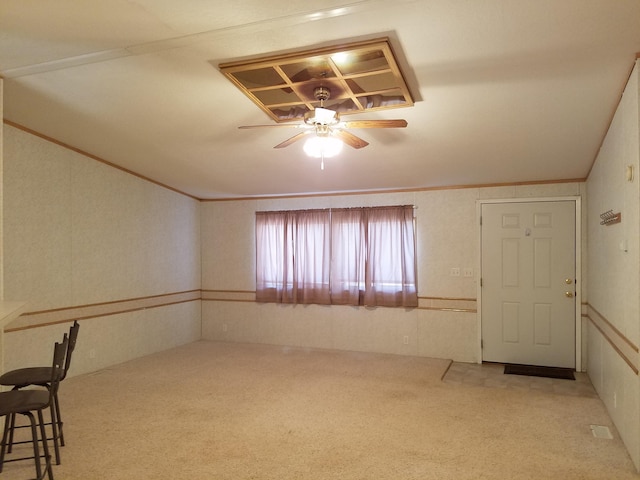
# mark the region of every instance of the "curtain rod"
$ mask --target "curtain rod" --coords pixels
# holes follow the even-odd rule
[[[376,209],[408,208],[411,208],[417,211],[418,207],[414,205],[388,205],[386,206],[355,207],[338,207],[334,208],[312,209],[270,210],[272,211],[255,211],[256,214],[278,213],[301,212],[330,212],[334,210],[362,210],[367,209],[371,210]]]

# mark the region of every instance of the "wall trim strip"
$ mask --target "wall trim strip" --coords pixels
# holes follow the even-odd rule
[[[256,303],[254,290],[234,290],[207,289],[203,290],[192,290],[125,299],[26,312],[21,315],[4,328],[6,333],[71,322],[77,320],[83,320],[133,312],[152,308],[156,308],[196,301],[220,302]],[[468,298],[434,297],[419,297],[421,304],[414,309],[421,310],[466,313],[477,313],[476,300]]]
[[[201,300],[201,290],[191,290],[189,291],[177,292],[150,296],[84,305],[37,311],[25,312],[15,320],[5,327],[5,333],[70,322],[76,320],[82,320],[132,312]]]
[[[419,296],[419,306],[414,309],[419,310],[425,310],[455,312],[470,313],[477,313],[477,304],[476,299],[472,298],[439,297]],[[210,289],[206,290],[202,290],[202,300],[209,302],[230,302],[261,303],[255,301],[255,291],[245,290],[231,290]]]
[[[470,313],[477,313],[477,309],[460,308],[442,307],[419,307],[410,308],[409,310],[418,310],[441,311],[449,312]],[[256,302],[255,300],[232,298],[202,298],[202,301],[207,302],[222,302],[253,303],[266,304],[262,302]],[[345,307],[353,307],[353,305],[324,305],[322,306]],[[281,304],[274,304],[275,305],[282,305],[291,306],[296,305],[291,303]],[[403,308],[401,307],[372,307],[375,308]]]
[[[595,309],[589,305],[587,315],[584,315],[601,334],[619,356],[623,359],[637,376],[640,372],[640,356],[638,347],[618,330],[615,326]]]
[[[453,312],[464,313],[477,313],[477,309],[450,308],[443,307],[437,308],[439,307],[418,307],[415,309],[420,310],[441,311]]]
[[[470,298],[448,297],[438,297],[422,296],[418,296],[418,299],[431,300],[440,300],[461,301],[469,301],[474,302],[478,299],[474,298]]]
[[[637,353],[640,352],[640,349],[619,330],[605,317],[597,310],[592,306],[588,304],[588,309],[595,313],[598,318],[603,322],[623,341],[629,345],[629,347]],[[591,318],[592,317],[588,315]]]
[[[254,201],[259,200],[289,199],[329,197],[363,195],[370,195],[400,193],[408,193],[451,190],[482,188],[508,187],[521,186],[572,183],[583,183],[588,178],[584,178],[576,178],[553,180],[545,180],[521,182],[513,182],[482,184],[454,185],[431,187],[422,187],[402,189],[387,189],[350,192],[351,191],[339,192],[276,195],[260,195],[244,197],[234,197],[199,199],[204,202]]]

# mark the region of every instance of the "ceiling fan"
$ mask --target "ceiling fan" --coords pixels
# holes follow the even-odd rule
[[[363,120],[341,121],[338,112],[324,107],[324,102],[330,98],[331,92],[328,87],[318,86],[313,91],[314,97],[320,102],[320,106],[305,113],[303,124],[252,125],[239,127],[240,129],[261,128],[294,128],[303,129],[303,131],[278,144],[273,148],[284,148],[303,138],[314,134],[319,138],[338,138],[344,143],[356,149],[366,147],[369,143],[346,130],[356,128],[402,128],[407,126],[407,121],[402,119],[382,120]]]

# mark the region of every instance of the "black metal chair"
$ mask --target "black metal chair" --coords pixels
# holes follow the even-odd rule
[[[29,386],[40,386],[50,388],[51,367],[29,367],[9,371],[0,376],[0,385],[7,386],[12,386],[14,390],[19,390]],[[62,417],[61,417],[58,397],[56,388],[50,409],[51,423],[53,434],[52,438],[55,452],[56,464],[60,465],[60,453],[59,446],[65,446],[64,438]],[[60,381],[64,380],[70,367],[72,355],[74,351],[79,330],[79,323],[75,321],[69,331],[68,342],[64,364]],[[13,444],[25,443],[24,441],[18,442],[14,442],[14,433],[16,428],[22,428],[28,426],[15,426],[15,414],[7,419],[10,423],[10,429],[8,443],[8,453],[11,453]]]
[[[53,475],[44,418],[43,411],[51,407],[58,389],[59,383],[62,376],[65,353],[68,349],[68,339],[66,333],[62,342],[55,344],[52,365],[49,369],[50,376],[47,383],[48,389],[39,388],[35,389],[13,390],[5,392],[0,392],[0,417],[5,417],[5,421],[0,450],[0,473],[3,470],[5,463],[25,460],[34,459],[36,471],[36,480],[42,480],[47,474],[49,480],[53,480]],[[10,419],[18,414],[26,416],[29,420],[29,425],[31,432],[31,441],[33,448],[33,456],[16,458],[6,459],[8,437],[12,428]],[[41,441],[44,455],[40,454],[38,442]],[[37,413],[37,421],[33,414]],[[44,469],[42,463],[44,457]],[[40,431],[38,436],[38,426]]]

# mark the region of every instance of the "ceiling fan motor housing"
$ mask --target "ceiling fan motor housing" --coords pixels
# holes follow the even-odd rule
[[[319,86],[319,87],[314,88],[314,97],[323,104],[322,103],[330,98],[330,92],[329,88],[323,86]]]

